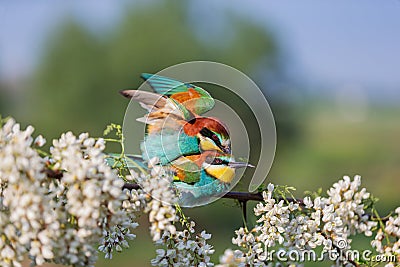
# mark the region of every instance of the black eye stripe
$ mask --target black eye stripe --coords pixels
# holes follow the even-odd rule
[[[223,159],[218,158],[214,158],[212,162],[213,165],[224,165],[222,164],[228,165],[229,163],[229,162]]]
[[[221,146],[222,146],[220,141],[217,135],[212,132],[212,131],[205,127],[200,130],[200,134],[202,134],[202,135],[211,139],[215,142],[216,145],[222,149]]]
[[[213,161],[213,164],[218,164],[218,165],[223,163],[223,161],[221,159],[217,158],[216,157]]]
[[[211,137],[213,134],[214,133],[207,128],[205,127],[200,130],[200,134],[201,134],[206,137],[211,138]]]
[[[196,118],[194,118],[188,122],[189,124],[194,125],[196,122]]]
[[[214,138],[213,141],[218,145],[216,146],[221,147],[221,144],[219,139],[218,138],[217,136],[215,140]]]

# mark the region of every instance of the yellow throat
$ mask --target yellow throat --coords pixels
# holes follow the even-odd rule
[[[231,182],[235,175],[235,169],[225,165],[211,165],[205,168],[206,173],[222,181],[222,182],[229,183]]]

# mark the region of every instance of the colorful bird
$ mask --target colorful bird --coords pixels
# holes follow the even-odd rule
[[[146,135],[144,140],[141,145],[144,159],[148,160],[154,157],[159,158],[161,164],[166,164],[181,156],[195,154],[210,150],[231,154],[231,148],[229,132],[225,124],[216,118],[199,116],[212,109],[215,102],[208,92],[201,88],[189,83],[185,83],[161,76],[148,74],[142,74],[142,77],[148,82],[155,92],[155,93],[139,90],[123,90],[120,94],[138,101],[149,113],[144,117],[137,120],[146,123]]]
[[[212,153],[205,152],[200,155],[181,157],[170,165],[174,175],[174,186],[178,189],[177,192],[179,196],[179,204],[182,206],[196,206],[208,203],[213,199],[217,198],[230,190],[231,184],[235,176],[235,172],[237,168],[246,167],[254,167],[246,162],[235,162],[231,155],[215,153],[213,156]]]
[[[173,172],[175,181],[180,181],[189,184],[200,186],[207,184],[211,181],[209,178],[213,179],[217,179],[225,183],[229,183],[233,180],[236,168],[246,167],[248,166],[253,167],[250,164],[242,162],[236,162],[232,156],[228,154],[224,154],[214,151],[206,151],[199,154],[187,156],[183,156],[171,162],[171,169]]]
[[[200,154],[188,156],[183,156],[174,161],[169,164],[165,165],[165,170],[173,175],[174,179],[173,184],[179,199],[178,204],[184,207],[191,207],[206,204],[229,191],[237,168],[246,167],[254,167],[246,162],[235,162],[233,158],[226,154],[220,154],[216,152],[207,151]],[[139,170],[147,170],[147,165],[140,156],[130,155],[125,155],[127,159],[125,163],[128,168]],[[110,154],[107,159],[108,165],[115,165],[119,154]]]
[[[202,197],[207,197],[226,192],[235,175],[235,169],[243,167],[254,167],[246,162],[236,162],[231,154],[231,144],[228,130],[225,124],[216,118],[200,116],[214,107],[215,101],[208,92],[198,86],[157,75],[146,74],[140,76],[149,83],[154,92],[139,90],[124,90],[120,93],[126,97],[131,98],[139,102],[149,113],[143,117],[136,120],[146,123],[146,132],[144,140],[141,144],[142,157],[146,162],[157,156],[161,165],[167,166],[174,176],[174,183],[180,190],[182,196],[181,200],[185,199],[186,203]]]

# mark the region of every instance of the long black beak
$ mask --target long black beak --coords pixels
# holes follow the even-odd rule
[[[233,168],[238,168],[249,167],[253,168],[256,167],[250,164],[245,162],[229,162],[228,166],[232,167]]]

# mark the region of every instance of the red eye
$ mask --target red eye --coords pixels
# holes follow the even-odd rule
[[[212,140],[216,141],[219,140],[217,136],[214,134],[212,136]]]
[[[214,164],[222,164],[223,161],[221,159],[217,158],[216,157],[213,161]]]

